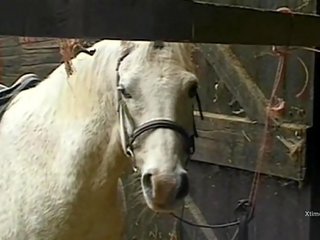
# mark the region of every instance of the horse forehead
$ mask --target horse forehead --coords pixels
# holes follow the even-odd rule
[[[167,80],[169,81],[149,81],[149,83],[144,85],[142,82],[140,89],[142,89],[142,95],[143,95],[145,99],[149,99],[151,104],[155,103],[150,99],[153,99],[157,104],[161,103],[175,101],[180,98],[182,91],[181,85],[174,81],[173,81]]]
[[[135,50],[128,54],[128,55],[124,60],[124,68],[137,68],[141,69],[146,68],[150,68],[157,69],[162,71],[166,69],[182,68],[185,63],[175,54],[167,50],[157,51],[142,52],[138,50]]]
[[[192,74],[186,68],[183,64],[178,61],[171,58],[161,57],[148,58],[148,57],[137,58],[134,54],[131,57],[129,53],[129,55],[120,66],[120,70],[122,77],[126,79],[126,82],[134,84],[134,85],[138,82],[144,85],[153,84],[161,86],[165,83],[169,88],[169,86],[173,87],[192,78]]]
[[[146,85],[158,86],[160,87],[164,85],[168,87],[173,87],[179,85],[183,82],[187,81],[191,77],[189,73],[181,67],[177,67],[168,65],[167,66],[153,65],[137,65],[135,68],[127,69],[123,72],[122,76],[124,81],[129,85],[133,84],[134,85],[138,84],[148,86]]]

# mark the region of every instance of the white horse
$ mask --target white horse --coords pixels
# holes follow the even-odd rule
[[[93,56],[82,53],[72,60],[73,74],[68,77],[63,63],[43,81],[35,87],[21,92],[13,99],[0,122],[0,240],[114,240],[123,239],[125,218],[122,193],[118,188],[119,178],[134,164],[141,172],[141,183],[145,200],[149,207],[156,212],[171,212],[188,193],[188,180],[183,164],[192,150],[193,118],[192,98],[196,92],[197,82],[191,57],[192,51],[192,44],[137,42],[126,42],[105,40],[95,44],[92,48],[96,50]]]

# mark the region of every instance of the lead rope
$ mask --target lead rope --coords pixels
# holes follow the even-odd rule
[[[172,216],[180,222],[180,228],[182,227],[181,223],[184,223],[191,226],[201,228],[214,229],[218,229],[231,227],[236,226],[240,224],[240,220],[238,219],[235,220],[230,222],[225,223],[211,224],[213,225],[205,224],[197,224],[187,220],[183,217],[185,209],[185,203],[184,203],[181,210],[180,216],[179,216],[174,213],[170,213],[171,217]],[[198,92],[195,95],[199,113],[200,115],[200,119],[203,120],[204,118],[201,102]],[[195,119],[193,119],[194,133],[194,137],[198,137],[197,129],[196,128]],[[237,228],[231,240],[235,240],[237,236],[238,232]],[[186,163],[186,169],[189,162],[189,157]],[[182,233],[182,231],[179,232]]]
[[[215,229],[226,228],[239,225],[240,223],[239,219],[226,223],[220,223],[211,225],[201,224],[197,224],[187,220],[183,218],[184,213],[185,209],[185,204],[183,204],[180,215],[182,216],[179,216],[173,213],[170,213],[170,215],[177,219],[180,223],[184,223],[194,227],[204,228]],[[196,101],[198,106],[198,110],[200,115],[200,119],[202,120],[204,119],[201,102],[198,92],[195,96],[196,97]],[[193,120],[194,130],[194,137],[198,137],[197,129],[196,128],[195,119]],[[236,238],[237,234],[237,229],[236,231],[231,240],[233,240]],[[186,163],[186,169],[189,162],[189,158]]]
[[[185,205],[183,205],[182,214],[180,217],[172,213],[171,215],[180,221],[194,227],[215,229],[224,228],[235,226],[239,226],[234,233],[231,240],[248,240],[248,223],[253,219],[256,205],[258,188],[260,180],[262,167],[270,140],[270,127],[273,123],[277,124],[275,116],[279,116],[279,111],[281,115],[285,103],[282,101],[275,103],[276,97],[279,87],[285,80],[286,76],[288,53],[288,47],[284,47],[284,49],[280,50],[273,45],[273,51],[279,58],[277,70],[269,102],[266,108],[266,117],[262,142],[257,161],[256,171],[255,171],[248,199],[239,200],[234,213],[238,216],[237,220],[227,223],[208,225],[196,224],[184,219],[183,216]],[[281,8],[277,11],[294,16],[290,9],[286,8]],[[202,109],[199,114],[203,119]],[[197,101],[199,102],[199,97],[197,94]]]
[[[283,110],[284,105],[283,101],[277,102],[275,101],[279,101],[276,97],[278,91],[280,87],[284,81],[286,77],[287,64],[288,60],[288,48],[284,46],[283,50],[278,50],[274,45],[273,50],[278,56],[279,58],[275,79],[269,101],[267,105],[266,112],[266,120],[264,128],[264,132],[262,140],[261,147],[258,157],[256,171],[252,182],[251,189],[248,202],[252,204],[250,212],[248,217],[249,219],[253,217],[257,198],[258,187],[260,182],[261,172],[263,165],[263,161],[265,158],[268,151],[267,147],[270,145],[270,128],[274,122],[277,126],[277,122],[275,116],[279,115],[279,111]],[[275,104],[279,106],[275,107]]]
[[[280,52],[275,46],[273,50],[279,57],[278,66],[272,91],[266,110],[266,119],[262,141],[261,146],[258,157],[256,171],[255,171],[248,199],[243,199],[239,200],[235,210],[235,214],[237,215],[237,219],[233,221],[226,223],[212,224],[214,225],[197,224],[190,221],[184,219],[183,216],[185,205],[183,205],[182,212],[180,217],[173,213],[170,214],[181,222],[189,225],[194,227],[214,229],[226,228],[239,225],[234,234],[231,240],[235,240],[238,235],[238,240],[248,240],[248,224],[254,216],[257,195],[263,163],[263,159],[265,159],[266,149],[269,144],[270,139],[269,130],[272,123],[276,122],[272,114],[275,109],[274,107],[272,107],[275,101],[276,94],[278,91],[280,85],[284,80],[286,76],[287,58],[286,48]],[[201,118],[203,119],[202,108],[201,110],[201,103],[199,109]],[[197,101],[199,104],[200,100],[197,94]],[[282,110],[277,108],[276,108],[277,110]]]
[[[248,217],[249,221],[253,218],[254,214],[257,197],[258,188],[261,176],[261,171],[263,167],[263,161],[265,158],[268,151],[267,147],[269,146],[271,141],[270,136],[270,127],[274,124],[278,125],[276,118],[283,113],[284,107],[284,101],[276,97],[280,87],[282,86],[286,78],[287,67],[288,63],[288,46],[283,47],[281,50],[273,45],[272,50],[279,59],[275,78],[270,97],[266,109],[266,119],[264,127],[264,132],[262,140],[261,147],[258,157],[256,171],[252,182],[251,189],[248,201],[250,205],[250,211]],[[289,8],[283,7],[276,10],[289,15],[293,18],[294,16],[292,11]],[[247,229],[245,229],[242,234],[247,237],[243,239],[248,239]],[[241,230],[239,226],[239,239],[241,239]]]

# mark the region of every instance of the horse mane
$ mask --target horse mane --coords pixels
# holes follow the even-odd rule
[[[141,61],[141,64],[152,61],[171,61],[189,71],[195,74],[195,65],[193,59],[193,53],[195,49],[195,45],[190,43],[178,43],[134,41],[103,40],[94,44],[89,50],[96,50],[92,57],[85,53],[79,53],[71,62],[73,69],[73,73],[68,75],[63,63],[49,75],[45,81],[51,86],[45,89],[52,89],[56,88],[57,95],[65,95],[65,97],[59,98],[61,107],[65,106],[63,101],[74,101],[73,106],[81,111],[90,102],[90,98],[98,99],[105,98],[106,91],[109,96],[108,101],[113,98],[114,90],[116,82],[116,68],[117,62],[123,51],[135,52],[135,61]],[[70,99],[70,94],[73,95]]]
[[[95,54],[91,56],[83,52],[79,54],[73,59],[71,60],[71,64],[75,71],[70,77],[67,72],[65,76],[66,79],[79,78],[80,76],[84,77],[84,71],[88,71],[88,63],[93,62],[95,63],[91,65],[93,71],[97,71],[98,67],[110,63],[110,57],[114,60],[119,58],[120,52],[129,51],[136,51],[137,61],[154,61],[157,59],[161,59],[167,61],[173,61],[179,65],[182,65],[186,70],[195,73],[194,52],[196,48],[194,43],[177,43],[157,41],[156,42],[136,41],[103,40],[94,44],[89,50],[96,50]],[[65,66],[65,63],[60,64]],[[54,75],[56,71],[52,73]]]

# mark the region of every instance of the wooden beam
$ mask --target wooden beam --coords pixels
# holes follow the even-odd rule
[[[209,43],[215,43],[269,45],[302,45],[307,46],[320,45],[320,32],[314,29],[320,29],[320,19],[319,15],[296,14],[292,16],[273,11],[195,2],[184,0],[73,0],[66,1],[61,0],[2,0],[0,7],[0,35],[12,35],[42,37],[93,38],[125,39],[130,40],[148,40],[187,41]]]
[[[205,118],[201,121],[197,116],[196,123],[199,136],[196,140],[196,152],[192,159],[194,160],[216,164],[229,167],[251,171],[256,171],[256,166],[259,152],[261,147],[262,139],[264,135],[264,125],[256,123],[245,118],[236,117],[219,114],[208,113],[204,113]],[[298,181],[302,181],[305,177],[306,159],[305,153],[306,145],[306,126],[297,124],[282,124],[279,128],[275,128],[270,131],[270,139],[268,147],[269,151],[263,161],[262,173]]]
[[[295,240],[319,240],[320,231],[314,233],[314,237],[310,239],[310,221],[315,218],[314,227],[319,227],[319,217],[306,217],[304,213],[310,209],[315,212],[320,211],[320,205],[314,206],[310,204],[311,199],[310,192],[310,183],[300,186],[296,183],[292,181],[261,175],[257,188],[257,197],[254,205],[255,209],[254,217],[250,223],[249,232],[249,239],[264,240],[278,239]],[[252,186],[253,174],[235,169],[221,167],[213,165],[196,162],[191,162],[189,167],[190,185],[190,193],[193,200],[204,216],[209,224],[221,223],[230,221],[236,218],[235,208],[239,200],[248,198]],[[185,240],[203,240],[207,238],[200,236],[201,229],[185,225],[183,235]],[[219,240],[231,239],[236,229],[236,228],[217,229],[215,232]],[[192,216],[186,218],[194,221]]]
[[[266,112],[267,100],[263,93],[246,70],[236,55],[232,51],[230,47],[226,45],[213,45],[203,44],[201,48],[203,55],[210,64],[214,69],[219,76],[219,77],[226,85],[228,89],[235,98],[239,103],[244,110],[248,117],[252,120],[256,120],[263,124],[266,118]]]

